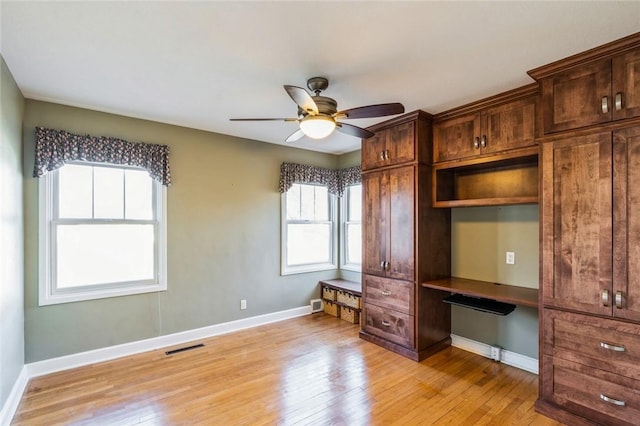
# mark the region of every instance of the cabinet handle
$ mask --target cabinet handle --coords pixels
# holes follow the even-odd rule
[[[615,96],[615,109],[616,111],[620,111],[622,108],[622,94],[621,92],[617,92]]]
[[[390,267],[390,263],[388,262],[389,261],[385,262],[385,270],[388,271]]]
[[[600,398],[604,401],[610,403],[614,405],[621,406],[626,406],[626,403],[623,401],[612,398],[609,397],[603,394],[600,394]]]
[[[623,306],[623,294],[621,291],[617,291],[615,297],[615,304],[616,308],[621,309]]]
[[[385,320],[382,320],[381,323],[383,326],[388,327],[391,325],[389,321]]]
[[[479,149],[480,145],[480,141],[479,137],[475,137],[473,140],[473,145],[474,149]]]
[[[603,96],[601,100],[601,106],[602,112],[603,114],[607,114],[609,112],[608,101],[608,96]]]
[[[609,295],[609,291],[607,289],[603,289],[601,294],[601,298],[603,306],[607,307],[610,303]]]
[[[390,296],[391,294],[391,292],[389,291],[384,290],[380,292],[382,293],[381,294],[384,296]]]
[[[620,346],[609,344],[604,342],[600,342],[600,347],[611,351],[620,352],[625,352],[626,350],[626,348],[622,346]]]
[[[487,146],[487,136],[485,135],[484,134],[481,138],[480,144],[483,148]]]
[[[386,263],[385,261],[381,261],[380,266],[382,270],[385,270],[385,263]]]
[[[380,153],[380,160],[383,160],[381,161],[385,160],[385,153],[386,152],[382,151]]]
[[[384,151],[385,155],[385,160],[389,160],[390,158],[389,154],[389,150],[386,150]]]

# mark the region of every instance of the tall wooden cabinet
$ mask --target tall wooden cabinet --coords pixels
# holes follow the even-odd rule
[[[450,306],[440,301],[449,293],[420,287],[421,281],[450,276],[450,211],[431,208],[431,116],[418,110],[369,128],[377,135],[362,142],[363,222],[363,272],[362,276],[363,310],[361,337],[412,359],[420,360],[450,344]]]
[[[640,265],[640,188],[636,183],[640,177],[640,119],[634,105],[640,100],[640,33],[621,40],[530,72],[532,76],[539,78],[542,94],[544,130],[548,135],[541,139],[541,291],[540,328],[541,333],[540,392],[536,407],[540,412],[570,424],[637,425],[640,418]],[[623,69],[625,87],[616,84]],[[595,110],[588,101],[599,101]]]

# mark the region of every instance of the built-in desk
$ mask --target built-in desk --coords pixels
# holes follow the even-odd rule
[[[521,287],[468,279],[453,277],[421,283],[422,287],[446,291],[463,296],[457,299],[453,298],[453,302],[445,300],[447,302],[501,315],[505,315],[512,311],[504,304],[528,306],[533,307],[538,307],[538,289]],[[470,297],[466,300],[464,296]],[[493,303],[495,301],[500,303]]]

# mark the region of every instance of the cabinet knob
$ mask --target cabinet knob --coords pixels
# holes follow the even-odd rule
[[[600,346],[601,348],[616,352],[625,352],[626,350],[626,348],[622,346],[614,345],[603,342],[600,342]]]
[[[386,263],[385,261],[381,261],[380,266],[381,269],[384,270],[385,270],[385,263]]]
[[[480,142],[480,146],[483,147],[483,148],[487,146],[487,136],[485,135],[484,134],[481,138]]]
[[[621,291],[617,291],[615,297],[615,304],[616,308],[620,309],[623,307],[624,299],[623,294]]]
[[[479,149],[480,145],[480,141],[479,137],[475,137],[473,140],[473,145],[474,149]]]
[[[384,161],[385,159],[384,151],[382,151],[381,150],[380,155],[379,157],[381,161]]]
[[[616,93],[614,102],[615,104],[615,109],[616,111],[620,111],[622,108],[622,94],[623,93],[620,92]]]
[[[607,289],[603,289],[601,295],[601,300],[604,307],[605,305],[605,307],[610,305],[609,291]]]
[[[601,106],[602,112],[603,114],[607,114],[609,111],[608,100],[608,96],[603,96],[601,100]]]
[[[390,322],[386,320],[382,320],[381,323],[383,326],[388,327],[391,325]]]
[[[389,150],[385,150],[384,152],[385,160],[389,160],[390,159]]]
[[[600,394],[600,398],[604,401],[610,403],[614,405],[621,406],[625,406],[626,404],[624,401],[618,400],[607,396],[603,394]]]

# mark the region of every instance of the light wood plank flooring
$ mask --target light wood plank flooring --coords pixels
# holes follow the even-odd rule
[[[166,356],[163,349],[36,378],[30,381],[13,421],[14,425],[292,425],[556,425],[560,424],[534,412],[533,406],[537,393],[537,376],[455,348],[448,348],[420,363],[412,361],[359,339],[357,326],[324,314],[316,314],[199,341],[205,347]]]

